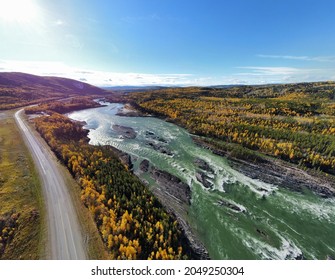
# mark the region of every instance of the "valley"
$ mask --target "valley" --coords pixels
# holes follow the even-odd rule
[[[4,75],[6,90],[2,91],[5,102],[3,109],[38,103],[38,106],[25,107],[25,112],[32,117],[24,131],[36,129],[54,152],[66,174],[74,176],[64,182],[71,194],[65,205],[75,204],[81,229],[89,228],[90,234],[73,234],[72,242],[80,242],[80,235],[85,236],[85,246],[89,247],[88,257],[119,259],[322,259],[333,258],[335,245],[331,234],[335,231],[334,126],[334,86],[331,82],[257,86],[162,88],[128,92],[124,89],[112,92],[80,84],[73,80],[45,78],[17,73]],[[26,225],[20,228],[16,208],[12,205],[13,210],[2,214],[2,225],[12,227],[11,231],[5,230],[2,249],[13,245],[17,236],[30,228]],[[0,117],[6,126],[13,121],[13,113],[9,119],[8,111],[2,111]],[[2,130],[2,144],[13,140],[7,131],[9,127]],[[49,169],[45,159],[40,161],[42,171]],[[16,250],[8,253],[4,258],[16,258]],[[31,258],[45,257],[46,253],[42,250]],[[60,245],[54,245],[52,251],[63,251]],[[46,239],[40,230],[39,245]],[[17,99],[5,97],[9,90]],[[25,98],[34,92],[40,96],[32,96],[30,101]],[[34,212],[45,217],[42,208]],[[59,255],[53,258],[71,258]],[[23,258],[30,258],[24,251]],[[22,207],[23,213],[30,208]],[[21,89],[26,92],[20,95]],[[35,220],[40,223],[39,216]]]

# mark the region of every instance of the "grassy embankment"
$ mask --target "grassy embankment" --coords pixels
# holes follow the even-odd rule
[[[38,176],[34,167],[33,161],[24,143],[13,118],[13,112],[8,112],[1,113],[0,122],[0,223],[0,259],[39,259],[45,256],[45,242],[44,235],[45,231],[44,220],[44,212],[43,199]]]

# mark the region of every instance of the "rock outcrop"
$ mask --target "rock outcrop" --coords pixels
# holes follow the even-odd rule
[[[304,188],[311,190],[318,195],[325,198],[335,197],[335,180],[330,178],[329,179],[313,170],[303,170],[299,167],[281,160],[268,157],[259,162],[256,163],[232,157],[229,153],[215,148],[209,144],[202,141],[199,137],[193,139],[195,143],[202,147],[210,150],[215,154],[229,158],[230,166],[247,176],[251,178],[260,180],[266,183],[272,184],[298,192],[302,192]]]
[[[213,183],[211,182],[209,177],[204,173],[199,171],[195,174],[196,178],[204,187],[208,189],[212,189],[213,187]]]
[[[165,171],[160,170],[154,167],[152,167],[150,173],[151,173],[151,177],[155,180],[160,187],[164,189],[164,192],[166,192],[171,196],[172,196],[181,201],[189,205],[190,205],[191,195],[191,191],[189,186],[185,183],[180,180],[180,179]]]
[[[199,168],[205,171],[212,173],[214,173],[214,171],[213,170],[205,160],[198,158],[197,157],[194,161],[195,165]]]
[[[126,166],[128,170],[132,170],[133,166],[132,160],[130,155],[129,154],[115,148],[116,147],[110,146],[113,151],[120,160],[122,164]]]
[[[242,206],[239,206],[224,199],[220,199],[222,200],[219,200],[218,204],[222,206],[226,207],[236,212],[244,212],[245,214],[246,210],[247,209],[240,207]]]
[[[146,138],[147,138],[158,141],[163,143],[167,143],[169,142],[165,139],[156,135],[155,134],[155,133],[150,131],[146,131],[145,134]]]
[[[175,216],[179,223],[180,229],[184,234],[186,238],[185,243],[186,241],[192,250],[190,253],[193,259],[209,259],[209,254],[207,250],[201,242],[196,236],[193,232],[190,226],[186,221],[187,214],[189,206],[191,202],[191,191],[189,186],[178,178],[171,174],[165,171],[160,170],[154,167],[152,167],[150,171],[151,176],[156,182],[158,186],[152,189],[153,193],[157,196],[168,212]]]
[[[173,153],[164,145],[155,143],[154,141],[148,141],[147,140],[146,145],[150,147],[156,151],[161,152],[159,153],[165,154],[171,156],[173,156]]]
[[[114,131],[115,131],[123,137],[128,139],[132,139],[136,138],[137,134],[133,128],[119,125],[113,125],[112,127]]]
[[[202,159],[198,158],[197,158],[193,161],[197,168],[198,166],[199,171],[197,171],[195,175],[197,180],[206,188],[208,189],[212,189],[214,184],[210,176],[207,176],[211,174],[214,178],[214,171],[206,161]]]
[[[330,182],[328,182],[317,176],[318,175],[313,176],[307,172],[298,168],[299,167],[290,166],[282,161],[270,160],[266,163],[256,164],[240,160],[235,159],[230,161],[230,165],[235,169],[249,177],[252,178],[261,180],[267,183],[270,183],[282,187],[290,189],[297,192],[302,192],[304,188],[310,189],[311,190],[318,195],[325,198],[335,197],[335,191]]]
[[[146,160],[144,160],[140,163],[139,168],[142,172],[148,172],[150,164],[150,163],[149,161],[145,159]]]

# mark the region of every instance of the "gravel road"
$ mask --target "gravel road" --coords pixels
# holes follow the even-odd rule
[[[85,247],[81,233],[79,222],[67,188],[55,161],[55,160],[34,135],[22,118],[23,108],[15,113],[15,119],[19,128],[21,130],[39,173],[45,198],[45,203],[47,211],[48,227],[48,232],[50,248],[50,253],[48,258],[61,260],[78,259],[86,259]]]

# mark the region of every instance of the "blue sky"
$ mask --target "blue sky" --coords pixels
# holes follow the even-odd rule
[[[0,71],[22,71],[35,74],[63,76],[78,79],[99,85],[191,85],[280,83],[310,81],[335,80],[335,0],[229,0],[102,0],[0,0]]]

